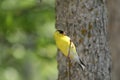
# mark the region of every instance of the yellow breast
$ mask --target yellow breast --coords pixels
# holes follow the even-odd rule
[[[56,37],[56,44],[57,46],[60,50],[65,56],[68,56],[68,51],[70,42],[70,38],[66,36],[61,36],[63,37]]]

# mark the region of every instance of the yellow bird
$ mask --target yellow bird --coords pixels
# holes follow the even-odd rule
[[[72,41],[71,43],[70,37],[67,36],[64,31],[60,30],[56,30],[58,31],[55,31],[54,36],[56,43],[56,44],[58,48],[64,55],[64,56],[68,57],[68,52],[69,54],[69,55],[70,59],[74,61],[79,64],[83,71],[85,69],[85,65],[81,60],[78,55],[76,51],[75,45],[74,45]],[[71,45],[70,46],[70,44],[71,44]],[[71,53],[69,53],[69,52],[70,52]]]

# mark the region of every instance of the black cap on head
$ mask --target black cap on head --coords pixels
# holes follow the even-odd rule
[[[64,31],[60,30],[57,30],[59,33],[64,34]]]

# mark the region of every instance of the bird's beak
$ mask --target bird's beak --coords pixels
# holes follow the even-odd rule
[[[66,35],[66,32],[62,33],[65,35]]]

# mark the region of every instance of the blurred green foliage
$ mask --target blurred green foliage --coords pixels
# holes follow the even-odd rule
[[[56,1],[52,0],[0,0],[0,80],[56,80],[57,78],[57,63],[55,59],[56,59],[56,51],[57,51],[53,38],[53,33],[55,30],[54,23],[55,25],[55,17],[54,6],[55,8],[54,2]]]

